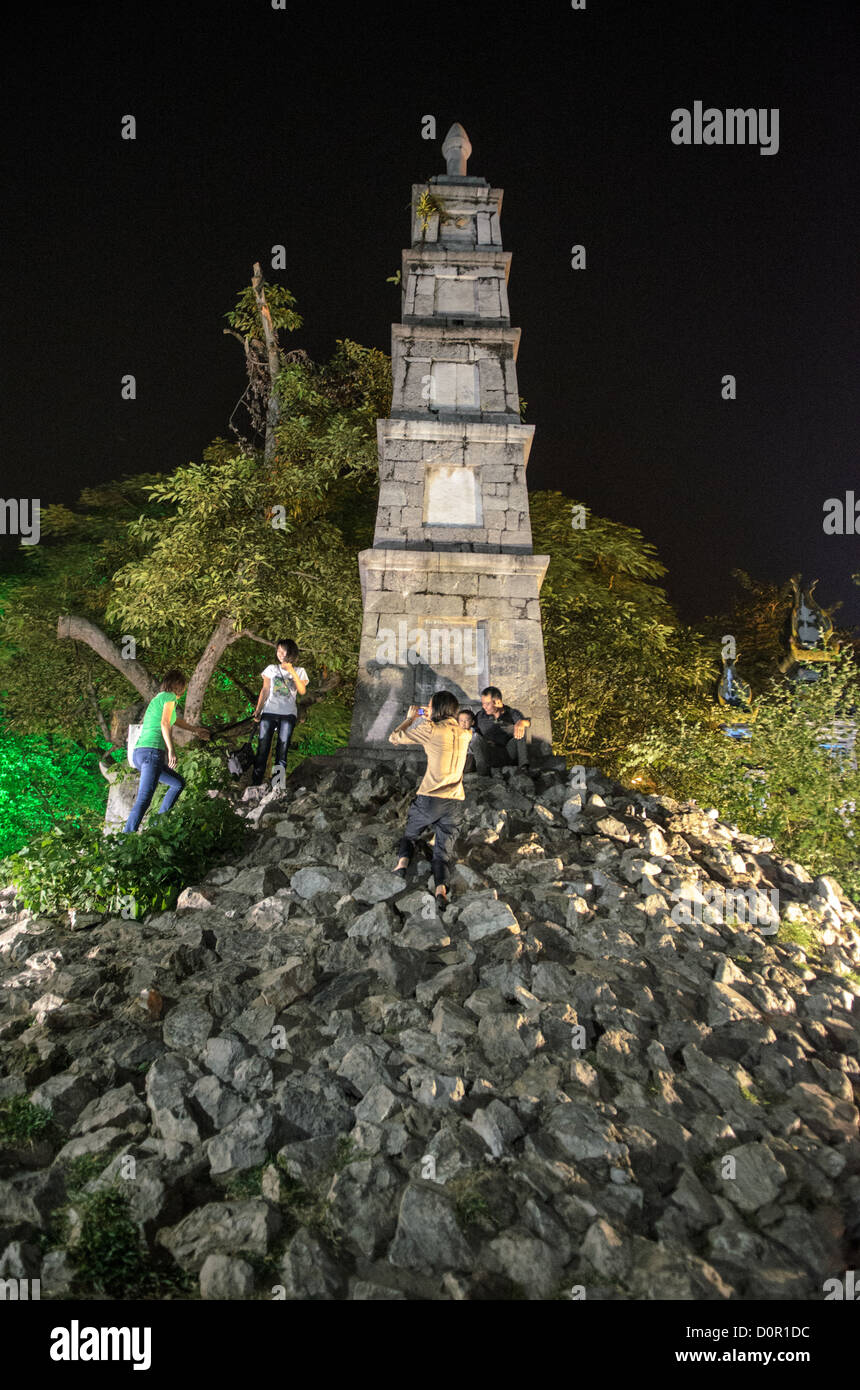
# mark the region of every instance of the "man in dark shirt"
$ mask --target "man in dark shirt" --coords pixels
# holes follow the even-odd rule
[[[476,731],[479,736],[473,739],[470,751],[475,756],[476,770],[479,775],[488,776],[492,766],[503,766],[515,763],[522,769],[526,767],[528,750],[525,733],[530,721],[519,711],[504,704],[501,692],[497,687],[487,687],[481,694],[481,708],[476,717]]]

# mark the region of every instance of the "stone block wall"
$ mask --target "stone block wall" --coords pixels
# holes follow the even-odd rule
[[[393,552],[370,549],[359,556],[364,612],[352,741],[384,748],[390,730],[403,719],[410,703],[423,703],[436,688],[452,689],[461,703],[479,707],[481,690],[488,684],[499,685],[507,702],[532,718],[531,740],[536,751],[552,751],[539,597],[539,592],[548,561],[544,556],[500,554],[494,557],[492,575],[487,574],[483,556],[467,552]]]
[[[479,420],[489,417],[499,422],[518,422],[520,418],[518,389],[515,366],[520,329],[489,327],[477,324],[462,329],[424,324],[393,325],[392,334],[392,381],[393,387],[392,418]],[[451,395],[451,381],[456,375],[456,395]]]
[[[526,479],[527,460],[533,436],[533,427],[520,424],[494,425],[483,423],[432,423],[391,419],[379,422],[380,489],[374,546],[420,549],[439,548],[490,552],[502,550],[527,553],[532,547]],[[461,468],[470,470],[474,478],[475,508],[471,516],[467,508],[455,510],[459,499],[469,497],[469,489],[444,491],[446,476]],[[434,506],[434,489],[442,488],[441,504]],[[434,520],[444,513],[447,521]]]

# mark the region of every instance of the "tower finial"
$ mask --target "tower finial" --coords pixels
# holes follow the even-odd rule
[[[472,151],[472,146],[467,134],[462,126],[455,122],[450,128],[442,145],[442,154],[446,161],[446,172],[448,176],[465,176],[467,161]]]

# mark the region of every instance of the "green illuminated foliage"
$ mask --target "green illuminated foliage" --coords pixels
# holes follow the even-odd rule
[[[34,834],[46,831],[57,819],[103,816],[107,797],[107,785],[85,750],[64,735],[20,735],[0,726],[0,858],[24,845]]]
[[[144,828],[137,833],[104,835],[97,823],[79,824],[69,821],[54,825],[48,834],[40,835],[0,864],[0,881],[14,883],[24,905],[38,912],[55,915],[70,910],[113,912],[140,919],[146,912],[171,908],[183,886],[202,876],[215,856],[239,850],[244,842],[245,825],[225,800],[207,796],[223,774],[221,759],[207,749],[181,749],[178,764],[187,781],[186,790],[168,816],[157,816],[154,803]]]

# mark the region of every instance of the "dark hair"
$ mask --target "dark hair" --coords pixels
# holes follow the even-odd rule
[[[430,703],[432,710],[430,717],[432,722],[437,723],[443,720],[457,715],[459,707],[456,697],[449,691],[441,690],[434,693]]]
[[[497,699],[503,699],[501,690],[496,687],[488,686],[481,693],[482,698],[485,696],[491,696]]]
[[[180,685],[184,688],[187,684],[187,679],[183,671],[177,668],[171,668],[165,672],[160,686],[159,693],[169,692],[173,692],[176,686]]]
[[[469,717],[473,726],[475,725],[476,719],[474,711],[468,707],[461,707],[457,713],[458,717],[463,714],[467,714]]]
[[[277,654],[277,647],[283,647],[286,652],[286,659],[291,662],[295,660],[299,654],[299,650],[297,644],[291,639],[278,639],[274,646]]]

